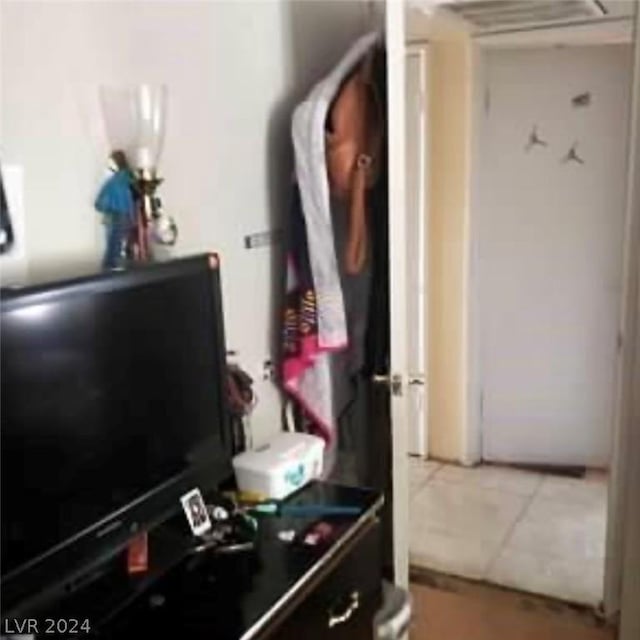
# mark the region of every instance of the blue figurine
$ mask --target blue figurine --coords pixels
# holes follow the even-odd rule
[[[136,206],[133,189],[134,181],[133,175],[128,166],[125,154],[121,151],[116,151],[110,156],[115,168],[113,176],[109,177],[100,190],[94,204],[96,210],[103,214],[106,231],[106,246],[102,264],[103,269],[114,269],[122,266],[127,257],[128,239],[136,224]]]

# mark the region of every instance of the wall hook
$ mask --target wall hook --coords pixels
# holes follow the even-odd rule
[[[532,130],[529,135],[528,141],[525,147],[525,151],[527,152],[535,146],[541,146],[545,147],[548,146],[547,142],[539,137],[537,130],[537,125],[534,125]]]
[[[585,164],[585,161],[578,155],[577,150],[578,143],[574,142],[570,149],[567,153],[562,160],[562,164],[572,161],[576,162],[580,164]]]

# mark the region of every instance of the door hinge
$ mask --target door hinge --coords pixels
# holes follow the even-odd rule
[[[482,424],[482,422],[484,418],[484,391],[480,391],[479,406],[479,413],[480,421]]]
[[[489,115],[490,108],[491,104],[491,98],[489,85],[485,87],[484,98],[484,103],[485,115]]]
[[[426,386],[425,375],[421,373],[412,373],[414,374],[409,374],[409,378],[408,383],[409,386]]]
[[[616,340],[616,344],[617,352],[620,353],[622,352],[624,341],[623,335],[621,331],[618,331]]]

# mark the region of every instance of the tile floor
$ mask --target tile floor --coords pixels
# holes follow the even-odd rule
[[[410,465],[410,556],[412,564],[454,575],[488,582],[581,604],[597,606],[602,598],[605,544],[607,483],[605,474],[593,472],[583,479],[566,478],[496,466],[465,468],[412,458]]]

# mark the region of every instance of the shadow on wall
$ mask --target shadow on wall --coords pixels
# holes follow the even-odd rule
[[[338,62],[350,46],[358,37],[376,26],[375,18],[371,7],[363,0],[346,0],[331,2],[324,0],[290,0],[283,3],[281,13],[283,40],[283,61],[289,66],[287,75],[290,79],[290,91],[280,99],[271,112],[268,125],[267,164],[269,168],[269,216],[270,228],[274,230],[286,230],[294,176],[291,134],[291,119],[295,108],[305,97],[316,83],[324,77]],[[284,236],[272,250],[272,310],[271,351],[275,362],[279,361],[281,338],[281,317],[285,284],[284,261]]]

